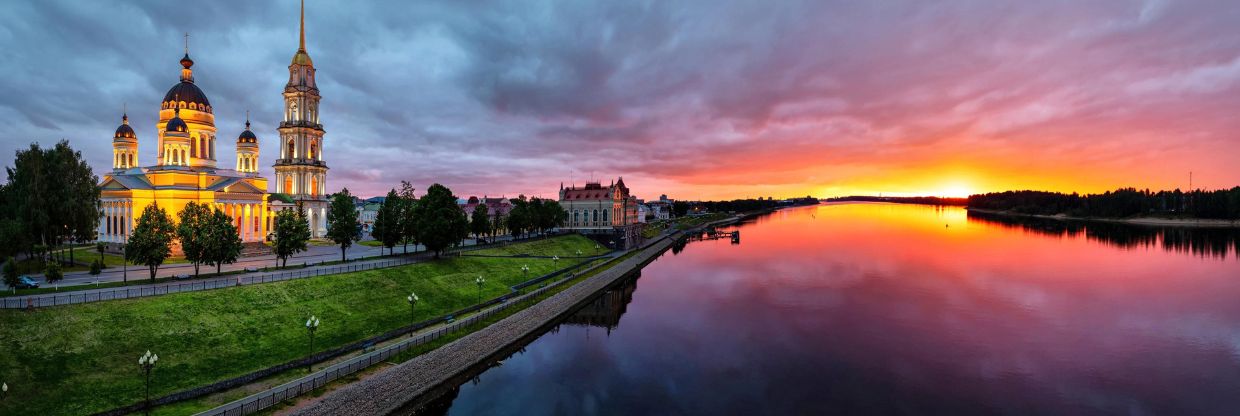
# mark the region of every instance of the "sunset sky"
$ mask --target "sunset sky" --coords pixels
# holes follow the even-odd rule
[[[1094,192],[1118,187],[1187,188],[1190,170],[1198,187],[1240,186],[1240,4],[1233,0],[1207,1],[564,1],[560,2],[398,1],[307,2],[307,47],[318,70],[330,191],[345,186],[364,196],[377,195],[407,179],[422,191],[432,182],[444,183],[460,195],[554,195],[560,183],[622,177],[640,198],[664,194],[681,199],[862,194],[958,196],[972,192],[1024,189]],[[140,164],[154,164],[158,101],[178,80],[184,32],[189,32],[196,80],[214,105],[222,167],[233,168],[233,141],[242,129],[247,108],[262,147],[261,170],[271,178],[287,65],[297,46],[297,1],[136,2],[80,1],[4,2],[0,23],[0,163],[12,166],[12,152],[34,141],[47,144],[66,138],[103,174],[110,166],[110,141],[125,105],[140,142]]]

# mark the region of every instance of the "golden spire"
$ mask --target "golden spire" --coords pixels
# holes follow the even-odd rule
[[[184,48],[186,56],[188,53],[188,41],[189,35],[187,31],[184,35],[185,41],[185,48]]]
[[[304,18],[304,0],[302,0],[301,3],[300,26],[300,43],[299,50],[304,51],[305,49],[305,41]]]

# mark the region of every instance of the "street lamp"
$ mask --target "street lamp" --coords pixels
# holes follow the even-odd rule
[[[145,413],[148,414],[151,406],[150,399],[150,378],[152,369],[154,368],[158,359],[157,354],[152,354],[148,349],[143,356],[137,361],[144,372],[145,376]]]
[[[582,256],[583,252],[579,249],[576,250],[576,255],[578,256]]]
[[[528,265],[523,265],[521,269],[522,270],[524,274],[525,280],[528,280],[528,274],[530,269],[529,269]]]
[[[308,331],[309,336],[309,340],[310,354],[312,357],[314,350],[314,335],[318,327],[320,322],[318,318],[312,315],[307,321],[305,325]],[[307,370],[308,372],[312,371],[312,365],[313,361],[309,360],[307,366]]]
[[[558,268],[558,262],[559,258],[557,254],[556,256],[553,256],[553,261],[554,265]]]
[[[477,302],[481,304],[481,292],[484,282],[485,284],[485,280],[482,276],[478,276],[475,281],[478,287],[478,298]]]
[[[3,383],[0,387],[0,401],[1,401],[7,398],[7,396],[8,388],[7,383]]]
[[[416,293],[411,292],[410,296],[407,296],[407,300],[410,305],[411,309],[411,327],[416,321],[414,315],[415,306],[419,299]],[[411,330],[410,335],[411,339],[414,335],[414,331]]]

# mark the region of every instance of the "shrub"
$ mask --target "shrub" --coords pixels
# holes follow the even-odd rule
[[[50,262],[47,266],[44,274],[45,278],[48,283],[55,283],[63,279],[63,275],[61,267],[58,263],[54,262]]]
[[[103,266],[101,262],[97,258],[91,262],[90,271],[90,275],[97,275],[101,273]]]

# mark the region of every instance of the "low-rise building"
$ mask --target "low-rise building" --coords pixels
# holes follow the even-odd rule
[[[640,240],[641,223],[638,219],[639,213],[637,198],[631,195],[629,188],[623,182],[622,177],[607,187],[603,187],[600,182],[590,182],[581,187],[564,187],[562,183],[559,195],[559,203],[567,213],[567,219],[563,228],[589,235],[609,235],[617,248],[629,247]]]

